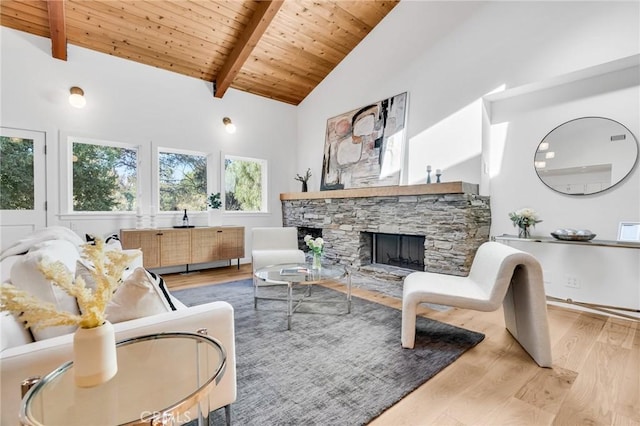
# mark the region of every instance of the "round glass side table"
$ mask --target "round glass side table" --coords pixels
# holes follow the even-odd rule
[[[95,387],[85,388],[77,387],[74,382],[73,362],[68,362],[47,375],[31,388],[24,398],[21,406],[20,419],[23,424],[31,426],[142,425],[177,425],[199,419],[208,424],[209,408],[209,395],[223,376],[226,365],[226,352],[218,341],[204,334],[179,332],[146,335],[117,342],[118,372],[110,381]]]

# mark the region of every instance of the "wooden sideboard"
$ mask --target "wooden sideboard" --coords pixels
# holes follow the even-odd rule
[[[170,228],[146,229],[120,229],[120,236],[121,244],[124,249],[141,249],[143,253],[143,264],[145,268],[154,268],[183,265],[203,263],[226,260],[238,259],[238,269],[240,260],[244,255],[245,251],[244,242],[244,227],[226,226],[218,227]]]

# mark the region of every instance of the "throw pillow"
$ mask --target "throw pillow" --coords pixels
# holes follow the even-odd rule
[[[165,283],[164,279],[159,275],[147,270],[147,272],[153,281],[155,285],[159,288],[166,299],[168,304],[172,310],[177,310],[171,298],[168,290]]]
[[[121,242],[117,234],[111,234],[107,236],[106,236],[104,242],[105,240],[105,249],[108,250],[122,250],[122,247]]]
[[[131,275],[124,281],[114,294],[106,309],[107,318],[112,323],[116,323],[158,314],[172,310],[161,290],[155,285],[154,281],[144,268],[138,268],[135,269]]]
[[[44,260],[50,262],[61,261],[73,275],[76,269],[76,263],[80,256],[76,245],[66,240],[51,240],[34,245],[32,249],[18,260],[11,268],[11,284],[29,293],[42,301],[53,303],[59,311],[67,311],[74,314],[79,313],[75,297],[69,295],[62,289],[44,277],[38,267],[39,263]],[[77,328],[74,326],[56,326],[31,331],[35,340],[41,340],[73,332]]]

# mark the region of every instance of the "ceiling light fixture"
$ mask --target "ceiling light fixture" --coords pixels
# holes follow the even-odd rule
[[[546,159],[550,159],[555,158],[555,152],[551,151],[547,151],[549,152],[546,152],[545,157]]]
[[[86,100],[84,96],[84,91],[80,88],[75,86],[70,89],[69,103],[73,106],[77,108],[83,108],[86,104]]]
[[[541,142],[538,148],[538,151],[545,151],[549,149],[549,143],[547,142]]]
[[[234,125],[229,117],[224,117],[222,121],[225,126],[226,131],[231,134],[235,133],[236,131],[236,126]]]

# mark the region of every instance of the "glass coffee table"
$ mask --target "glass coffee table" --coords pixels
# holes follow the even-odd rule
[[[161,333],[124,340],[117,343],[118,373],[106,383],[90,388],[80,388],[75,385],[72,362],[66,363],[37,382],[23,398],[20,415],[21,423],[25,425],[83,425],[176,425],[190,422],[197,419],[209,425],[209,395],[224,375],[226,364],[226,352],[218,341],[205,335],[204,328],[201,334],[181,332]]]
[[[314,269],[308,264],[289,264],[272,265],[258,269],[254,275],[254,308],[257,308],[257,299],[274,300],[287,300],[287,329],[291,331],[291,317],[302,303],[346,303],[347,313],[351,312],[351,277],[349,272],[344,266],[323,264],[321,268]],[[331,282],[339,282],[346,278],[346,298],[341,300],[310,299],[311,287],[315,284],[321,284]],[[258,296],[258,288],[262,286],[276,286],[278,285],[287,286],[287,298],[277,297],[264,297]],[[293,294],[294,287],[307,286],[305,293],[299,299],[294,299]]]

